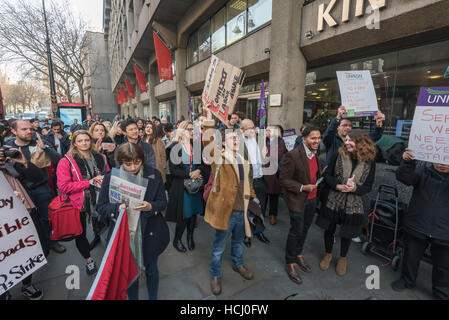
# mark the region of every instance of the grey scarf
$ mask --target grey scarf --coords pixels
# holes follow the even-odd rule
[[[333,211],[344,211],[347,215],[362,214],[364,213],[363,206],[362,197],[351,192],[349,193],[345,193],[333,190],[330,190],[326,207]],[[351,175],[353,163],[351,158],[339,154],[335,168],[335,174],[339,184],[346,184]],[[356,187],[364,184],[369,174],[371,167],[371,163],[363,162],[358,162],[354,171],[352,174],[354,177],[354,182]]]

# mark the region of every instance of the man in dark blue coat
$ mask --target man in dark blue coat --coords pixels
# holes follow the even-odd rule
[[[71,143],[69,135],[63,130],[63,127],[61,122],[56,121],[51,124],[51,129],[45,138],[46,142],[54,148],[57,153],[63,156],[67,153],[70,148]]]
[[[403,226],[405,233],[404,243],[405,247],[401,278],[391,284],[394,290],[400,292],[407,288],[415,288],[420,261],[428,245],[431,244],[431,255],[433,267],[432,274],[432,289],[435,299],[449,300],[449,165],[434,163],[430,167],[425,165],[417,167],[414,154],[410,149],[406,149],[401,164],[396,173],[397,179],[408,186],[413,186],[413,193],[407,214],[403,217]]]

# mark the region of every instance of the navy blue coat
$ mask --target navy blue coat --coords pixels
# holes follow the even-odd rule
[[[431,166],[421,166],[416,169],[416,161],[406,161],[402,160],[400,167],[396,170],[396,178],[407,186],[413,186],[413,192],[408,211],[403,218],[404,228],[409,232],[417,236],[442,240],[444,244],[449,245],[449,174],[440,173]]]
[[[63,156],[67,153],[70,148],[71,144],[71,142],[70,138],[68,134],[62,130],[61,129],[62,140],[60,141],[61,147],[61,155]],[[50,130],[48,134],[45,137],[45,141],[52,147],[56,150],[57,150],[56,146],[55,145],[56,142],[54,133]]]
[[[149,202],[152,206],[152,211],[141,212],[141,225],[144,265],[148,265],[167,248],[170,239],[168,226],[161,212],[167,207],[167,201],[164,184],[160,172],[149,165],[145,163],[144,168],[143,176],[149,180],[149,183],[143,200]],[[111,214],[118,215],[120,203],[110,203],[109,198],[109,189],[111,177],[111,171],[105,175],[100,192],[96,208],[97,212],[103,217],[111,220]]]

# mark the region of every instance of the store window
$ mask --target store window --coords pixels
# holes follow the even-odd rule
[[[356,70],[370,70],[377,97],[379,108],[386,116],[385,134],[396,135],[398,126],[402,126],[403,120],[412,120],[413,118],[420,87],[443,87],[449,85],[449,80],[444,79],[444,74],[449,64],[447,57],[449,50],[449,40],[432,44],[365,58],[312,69],[308,71],[306,78],[304,113],[304,121],[316,121],[324,112],[329,119],[335,116],[338,108],[341,104],[341,99],[336,75],[336,71]],[[354,126],[366,129],[371,129],[375,126],[373,118],[354,118]],[[408,139],[408,130],[399,130],[400,136]]]
[[[242,0],[232,0],[227,5],[227,39],[226,44],[229,45],[246,35],[247,31],[246,18],[246,1]]]
[[[216,52],[218,50],[222,48],[226,45],[226,29],[225,25],[226,9],[224,8],[218,12],[211,20],[212,38],[211,36],[212,46],[212,52]]]
[[[266,23],[272,19],[272,0],[248,0],[248,33]]]

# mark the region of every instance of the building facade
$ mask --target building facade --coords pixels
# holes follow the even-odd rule
[[[442,77],[449,64],[449,22],[443,13],[449,11],[449,0],[317,0],[311,1],[293,0],[104,0],[104,30],[108,44],[112,92],[123,86],[125,78],[135,82],[133,63],[145,72],[148,82],[148,91],[137,95],[121,106],[121,114],[141,117],[166,116],[172,122],[183,116],[187,118],[189,94],[192,98],[196,115],[202,111],[201,94],[212,54],[242,69],[247,76],[235,109],[257,122],[257,104],[263,79],[265,83],[269,124],[280,124],[286,129],[294,128],[298,130],[302,123],[315,118],[324,112],[329,117],[335,114],[341,102],[335,71],[356,70],[370,70],[378,99],[379,108],[387,115],[387,127],[392,133],[407,120],[412,119],[420,86],[447,86],[449,82]],[[160,36],[172,52],[175,75],[173,80],[163,82],[158,78],[152,31]],[[355,124],[363,127],[373,125],[366,119],[360,119]]]
[[[114,117],[120,110],[116,100],[112,93],[107,46],[107,42],[104,37],[104,33],[94,32],[86,32],[85,39],[87,44],[86,46],[86,50],[83,55],[83,64],[86,71],[86,75],[84,83],[84,101],[94,113],[105,119],[113,119]]]

